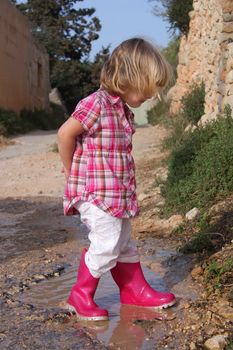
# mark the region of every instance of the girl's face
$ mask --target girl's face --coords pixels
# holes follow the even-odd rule
[[[129,92],[128,92],[123,95],[122,96],[123,101],[130,106],[130,107],[135,108],[139,107],[142,103],[151,98],[153,97],[151,96],[145,96],[140,93],[131,91]]]

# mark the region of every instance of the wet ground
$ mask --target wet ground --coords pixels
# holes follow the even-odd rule
[[[0,201],[1,227],[0,231],[1,243],[1,278],[2,294],[1,313],[2,317],[0,334],[1,338],[0,349],[42,349],[90,349],[94,348],[133,349],[152,349],[159,340],[163,339],[167,331],[167,323],[175,320],[179,307],[179,299],[188,300],[196,298],[196,293],[192,287],[188,289],[179,286],[187,276],[190,269],[191,260],[178,255],[174,247],[165,247],[161,240],[153,239],[138,243],[140,253],[143,259],[145,276],[153,287],[160,290],[173,289],[179,297],[177,307],[159,313],[153,310],[120,305],[118,290],[112,279],[110,274],[106,274],[101,280],[96,296],[96,300],[98,304],[108,309],[110,314],[110,321],[90,324],[77,322],[75,317],[66,312],[63,308],[71,287],[75,281],[77,267],[82,247],[87,245],[87,231],[77,218],[66,218],[62,216],[60,200],[49,197],[35,197],[24,199],[6,199]],[[158,331],[157,336],[149,338],[144,327],[146,322],[153,322]],[[175,263],[180,270],[178,274],[174,274]],[[153,264],[154,273],[147,267]],[[50,343],[52,347],[45,347],[46,342]],[[80,344],[80,333],[82,340]]]
[[[159,290],[170,290],[177,295],[177,303],[173,308],[160,312],[154,310],[120,305],[118,289],[108,273],[101,280],[96,295],[96,302],[109,310],[111,320],[104,322],[82,323],[64,309],[65,302],[76,277],[76,271],[82,249],[87,245],[87,230],[79,221],[78,217],[63,217],[61,196],[64,180],[61,173],[58,155],[50,151],[50,145],[54,143],[54,134],[44,133],[20,139],[17,147],[5,151],[0,154],[1,189],[0,196],[0,264],[0,304],[1,312],[0,335],[0,350],[41,349],[112,349],[127,350],[138,349],[142,350],[157,349],[190,349],[190,339],[194,338],[199,343],[203,342],[202,330],[193,338],[195,332],[204,322],[200,315],[200,309],[192,310],[191,306],[197,301],[203,291],[189,274],[196,262],[193,256],[185,256],[177,252],[177,244],[166,232],[171,231],[170,221],[159,221],[158,212],[162,199],[156,188],[152,189],[156,172],[161,160],[161,155],[158,151],[164,134],[162,129],[139,128],[135,146],[135,158],[138,171],[139,193],[142,215],[133,222],[134,235],[137,241],[145,276],[151,285]],[[32,144],[37,142],[45,146],[38,150]]]

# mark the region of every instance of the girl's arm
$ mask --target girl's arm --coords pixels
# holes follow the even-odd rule
[[[72,161],[73,156],[75,149],[76,143],[76,139],[78,135],[82,134],[85,130],[79,121],[71,117],[59,128],[58,133],[58,148],[59,152],[63,165],[64,169],[63,170],[65,174],[66,180],[68,177],[70,172]]]

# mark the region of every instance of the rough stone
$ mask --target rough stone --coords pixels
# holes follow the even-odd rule
[[[221,0],[220,2],[222,6],[222,9],[223,13],[229,13],[233,12],[233,5],[232,0]]]
[[[228,33],[232,33],[233,31],[233,22],[228,22],[224,24],[223,28],[223,32]]]
[[[182,97],[190,91],[194,84],[199,84],[202,80],[205,84],[205,114],[202,118],[201,126],[214,119],[224,110],[224,105],[227,103],[233,107],[233,99],[224,100],[226,96],[232,94],[230,85],[233,85],[233,79],[231,71],[233,68],[233,0],[208,0],[208,2],[201,0],[196,0],[193,4],[193,10],[190,14],[191,19],[189,32],[187,36],[183,36],[180,43],[179,56],[179,63],[177,69],[177,79],[176,84],[169,93],[171,100],[171,105],[170,110],[171,114],[178,114],[180,109]]]
[[[216,335],[206,341],[204,344],[205,349],[210,350],[223,350],[225,347],[227,343],[226,344],[226,339],[224,335]]]
[[[228,321],[229,321],[233,322],[233,308],[230,306],[223,306],[218,309],[218,314]]]
[[[230,86],[227,87],[227,91],[226,95],[228,96],[232,96],[233,94],[233,84],[232,83],[228,85]]]
[[[190,221],[194,220],[200,216],[200,210],[198,208],[194,208],[192,209],[188,212],[185,215],[186,220]]]
[[[233,70],[232,70],[227,74],[226,79],[226,83],[233,84]]]
[[[203,275],[204,271],[202,267],[199,266],[199,267],[194,268],[191,272],[191,276],[195,279],[200,276]]]
[[[229,96],[224,96],[223,101],[223,109],[224,107],[224,106],[228,104],[232,107],[233,107],[233,95]]]
[[[138,201],[142,201],[147,198],[147,195],[144,193],[140,193],[138,196]]]
[[[199,121],[198,124],[198,126],[203,126],[217,118],[217,113],[210,113],[203,115]]]
[[[183,217],[181,215],[177,214],[176,215],[172,215],[167,221],[168,225],[172,227],[172,228],[176,228],[177,227],[182,223],[183,223]]]
[[[223,18],[224,22],[229,22],[233,21],[233,12],[231,13],[223,13]]]
[[[185,132],[192,132],[196,129],[198,128],[196,126],[192,124],[188,124],[186,128],[185,127]]]

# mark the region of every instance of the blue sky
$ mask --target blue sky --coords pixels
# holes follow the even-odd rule
[[[102,47],[111,44],[110,50],[114,49],[122,41],[134,36],[142,36],[153,41],[157,46],[166,46],[170,38],[170,34],[167,30],[168,24],[152,13],[152,9],[155,2],[150,2],[147,0],[85,0],[77,5],[81,7],[94,7],[96,10],[95,14],[101,22],[102,28],[99,34],[99,39],[93,42],[93,46],[91,56],[91,60],[96,53],[100,51]]]
[[[152,12],[152,8],[156,3],[156,1],[142,0],[85,0],[76,3],[76,7],[92,7],[96,9],[95,16],[99,18],[102,28],[99,34],[99,39],[93,42],[90,58],[93,59],[94,55],[101,50],[102,46],[111,45],[110,50],[114,49],[119,44],[124,40],[134,36],[141,36],[153,41],[158,46],[167,46],[171,36],[168,32],[168,24],[159,17],[155,16]],[[26,2],[24,0],[19,0],[18,3]]]

